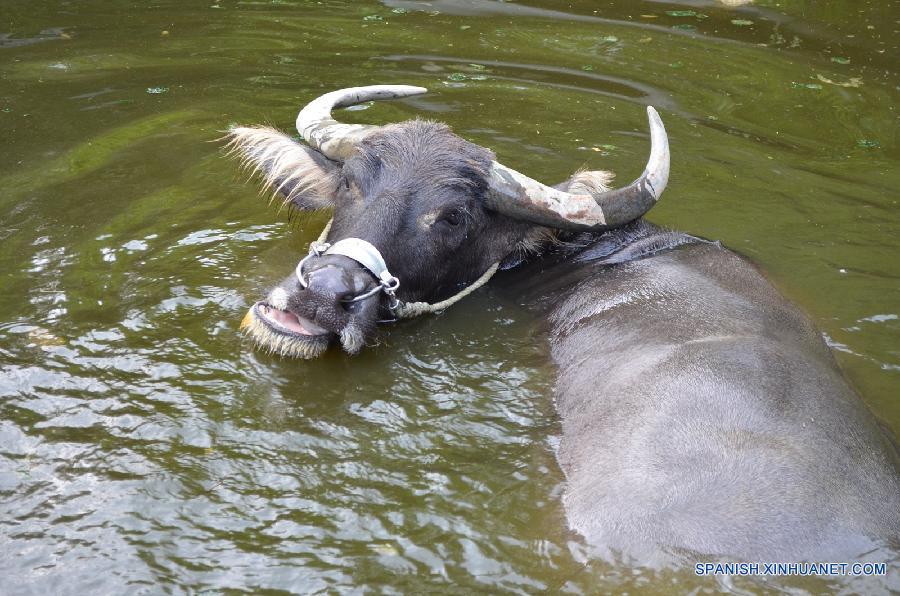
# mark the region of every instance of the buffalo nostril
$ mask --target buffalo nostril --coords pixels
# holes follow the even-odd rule
[[[338,266],[326,265],[307,274],[307,281],[309,290],[320,295],[327,295],[339,303],[347,304],[366,289],[366,284],[357,279],[354,273]]]

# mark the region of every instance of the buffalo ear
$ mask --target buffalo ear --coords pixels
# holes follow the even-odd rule
[[[612,172],[601,170],[590,171],[585,169],[580,169],[567,181],[562,186],[565,191],[572,194],[586,194],[590,195],[608,192],[611,188],[615,176]]]
[[[297,142],[278,130],[268,127],[231,127],[227,134],[229,154],[239,154],[243,166],[263,175],[265,186],[284,197],[284,204],[304,210],[315,210],[333,207],[332,199],[336,189],[340,164],[330,160],[318,151]]]

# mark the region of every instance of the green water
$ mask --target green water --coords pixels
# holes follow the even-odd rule
[[[446,121],[462,136],[494,149],[505,164],[554,183],[581,166],[611,169],[627,180],[640,172],[648,151],[644,104],[654,104],[667,124],[674,158],[669,188],[650,220],[721,241],[757,261],[781,290],[811,314],[862,397],[895,434],[900,434],[900,252],[897,1],[767,2],[732,10],[711,2],[405,2],[1,0],[0,13],[0,593],[367,592],[655,592],[728,587],[684,570],[640,571],[587,558],[584,543],[566,531],[559,500],[563,480],[553,455],[557,427],[550,397],[554,378],[536,322],[489,287],[443,315],[396,326],[381,335],[378,346],[353,359],[335,352],[316,362],[283,361],[250,351],[236,330],[243,311],[273,283],[288,273],[325,221],[320,215],[290,226],[222,156],[215,140],[230,123],[269,123],[290,130],[299,106],[328,89],[374,83],[408,83],[432,89],[425,97],[340,114],[345,121],[380,123],[418,116]],[[823,586],[782,579],[763,586]]]

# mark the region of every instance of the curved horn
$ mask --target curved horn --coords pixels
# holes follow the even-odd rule
[[[333,108],[345,107],[372,100],[392,99],[406,97],[425,93],[427,89],[420,87],[401,85],[376,85],[370,86],[347,88],[324,94],[311,102],[301,110],[296,119],[296,128],[305,141],[331,159],[341,161],[348,157],[357,143],[379,127],[367,125],[342,124],[332,118],[331,112]]]
[[[588,194],[574,194],[549,187],[497,162],[493,162],[489,178],[491,190],[487,199],[488,207],[515,218],[563,229],[578,229],[601,230],[619,226],[640,217],[652,208],[664,190],[668,179],[670,164],[669,146],[665,128],[654,107],[648,106],[647,111],[650,125],[651,141],[651,152],[646,168],[640,177],[626,187],[605,191],[588,189]]]

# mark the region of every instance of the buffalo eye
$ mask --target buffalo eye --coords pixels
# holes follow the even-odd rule
[[[458,226],[462,221],[462,214],[459,210],[455,209],[444,213],[441,217],[440,221],[452,227]]]

